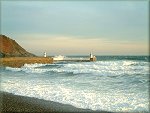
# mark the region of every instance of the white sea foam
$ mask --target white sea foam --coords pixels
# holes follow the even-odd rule
[[[15,71],[13,72],[17,71],[21,71],[21,68],[18,68],[6,67],[6,70]]]
[[[137,63],[134,61],[123,61],[123,66],[129,66]]]
[[[96,110],[102,110],[122,112],[131,111],[131,112],[148,110],[148,86],[144,86],[148,81],[148,77],[144,75],[148,75],[148,62],[124,61],[108,61],[86,62],[67,63],[45,64],[26,64],[20,68],[16,68],[6,67],[7,72],[3,72],[8,76],[1,76],[1,86],[3,91],[9,92],[17,95],[21,95],[31,97],[63,103],[72,105],[80,108],[84,108]],[[76,76],[67,76],[69,72],[70,73]],[[43,78],[37,78],[42,74]],[[66,76],[62,76],[62,71]],[[15,75],[11,76],[14,71]],[[51,75],[57,76],[52,78]],[[117,78],[121,75],[124,75],[119,78]],[[33,76],[26,76],[30,74]],[[135,76],[139,74],[141,76]]]
[[[82,108],[90,109],[95,110],[99,110],[118,111],[131,111],[135,110],[135,112],[138,108],[139,107],[143,108],[148,109],[148,100],[146,101],[143,99],[138,97],[143,96],[139,94],[132,94],[124,93],[122,90],[121,92],[117,91],[115,93],[111,92],[107,92],[90,90],[82,90],[74,88],[68,87],[62,84],[48,84],[48,81],[23,81],[18,82],[14,81],[13,83],[6,83],[8,84],[3,83],[2,86],[4,91],[13,93],[17,95],[21,95],[31,97],[35,97],[41,99],[49,100],[67,104],[70,104],[77,107]],[[138,106],[136,109],[135,106]]]
[[[113,74],[115,74],[114,73],[118,75],[125,74],[132,74],[145,73],[149,70],[148,65],[148,63],[145,63],[143,64],[148,66],[146,67],[144,67],[140,65],[144,63],[139,63],[131,61],[114,61],[116,62],[108,61],[99,61],[97,62],[88,62],[65,64],[32,64],[26,64],[22,67],[20,68],[16,68],[6,67],[6,70],[17,71],[23,71],[27,73],[43,73],[52,71],[55,72],[66,72],[70,73],[71,72],[75,74],[84,73],[100,74],[104,75]],[[52,67],[44,69],[39,67],[48,66],[52,66],[56,65],[60,66],[60,68],[57,67],[51,68]],[[139,64],[134,66],[133,65],[133,64]],[[138,70],[138,71],[135,70],[139,69]]]
[[[22,71],[28,73],[43,73],[49,71],[46,69],[41,69],[36,67],[40,67],[48,65],[49,64],[40,64],[36,63],[34,64],[26,64],[20,68],[18,68],[6,67],[6,70],[14,71],[14,72],[18,71]]]
[[[23,68],[24,67],[32,67],[32,68],[44,66],[49,65],[47,64],[34,63],[35,64],[24,64]]]
[[[65,56],[59,55],[52,58],[55,60],[62,60],[66,57]]]

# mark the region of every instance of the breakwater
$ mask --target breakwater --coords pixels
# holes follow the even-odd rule
[[[9,57],[7,58],[0,58],[0,66],[4,66],[15,67],[20,67],[24,65],[25,64],[30,64],[39,63],[44,64],[49,63],[47,64],[52,63],[53,63],[53,58],[49,57]]]
[[[87,58],[89,57],[85,58],[75,58],[77,57],[73,58],[68,58],[70,57],[65,58],[61,58],[45,57],[6,57],[4,58],[0,58],[0,66],[16,67],[21,67],[25,65],[23,64],[33,64],[37,63],[44,64],[50,64],[54,62],[61,61],[77,62],[85,62],[96,61],[96,57],[94,58]]]

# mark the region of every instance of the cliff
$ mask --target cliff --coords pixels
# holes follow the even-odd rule
[[[8,37],[4,35],[0,35],[0,57],[32,57],[36,55],[33,54],[28,52],[23,48],[14,40],[13,40]]]

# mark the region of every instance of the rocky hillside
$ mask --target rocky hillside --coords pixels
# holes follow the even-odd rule
[[[14,40],[13,40],[8,37],[4,35],[0,35],[0,57],[30,57],[35,56],[35,55],[28,52],[23,48]]]

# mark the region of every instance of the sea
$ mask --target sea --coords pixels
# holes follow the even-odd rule
[[[26,64],[20,68],[4,67],[0,67],[1,85],[1,91],[11,93],[15,95],[19,95],[29,97],[34,97],[40,99],[52,101],[71,105],[80,108],[95,110],[100,110],[114,112],[149,112],[149,86],[150,80],[149,76],[150,74],[149,70],[150,62],[150,56],[96,56],[98,61],[92,62],[88,62],[62,61],[56,62],[52,64]],[[79,58],[85,58],[88,56],[72,56]]]

